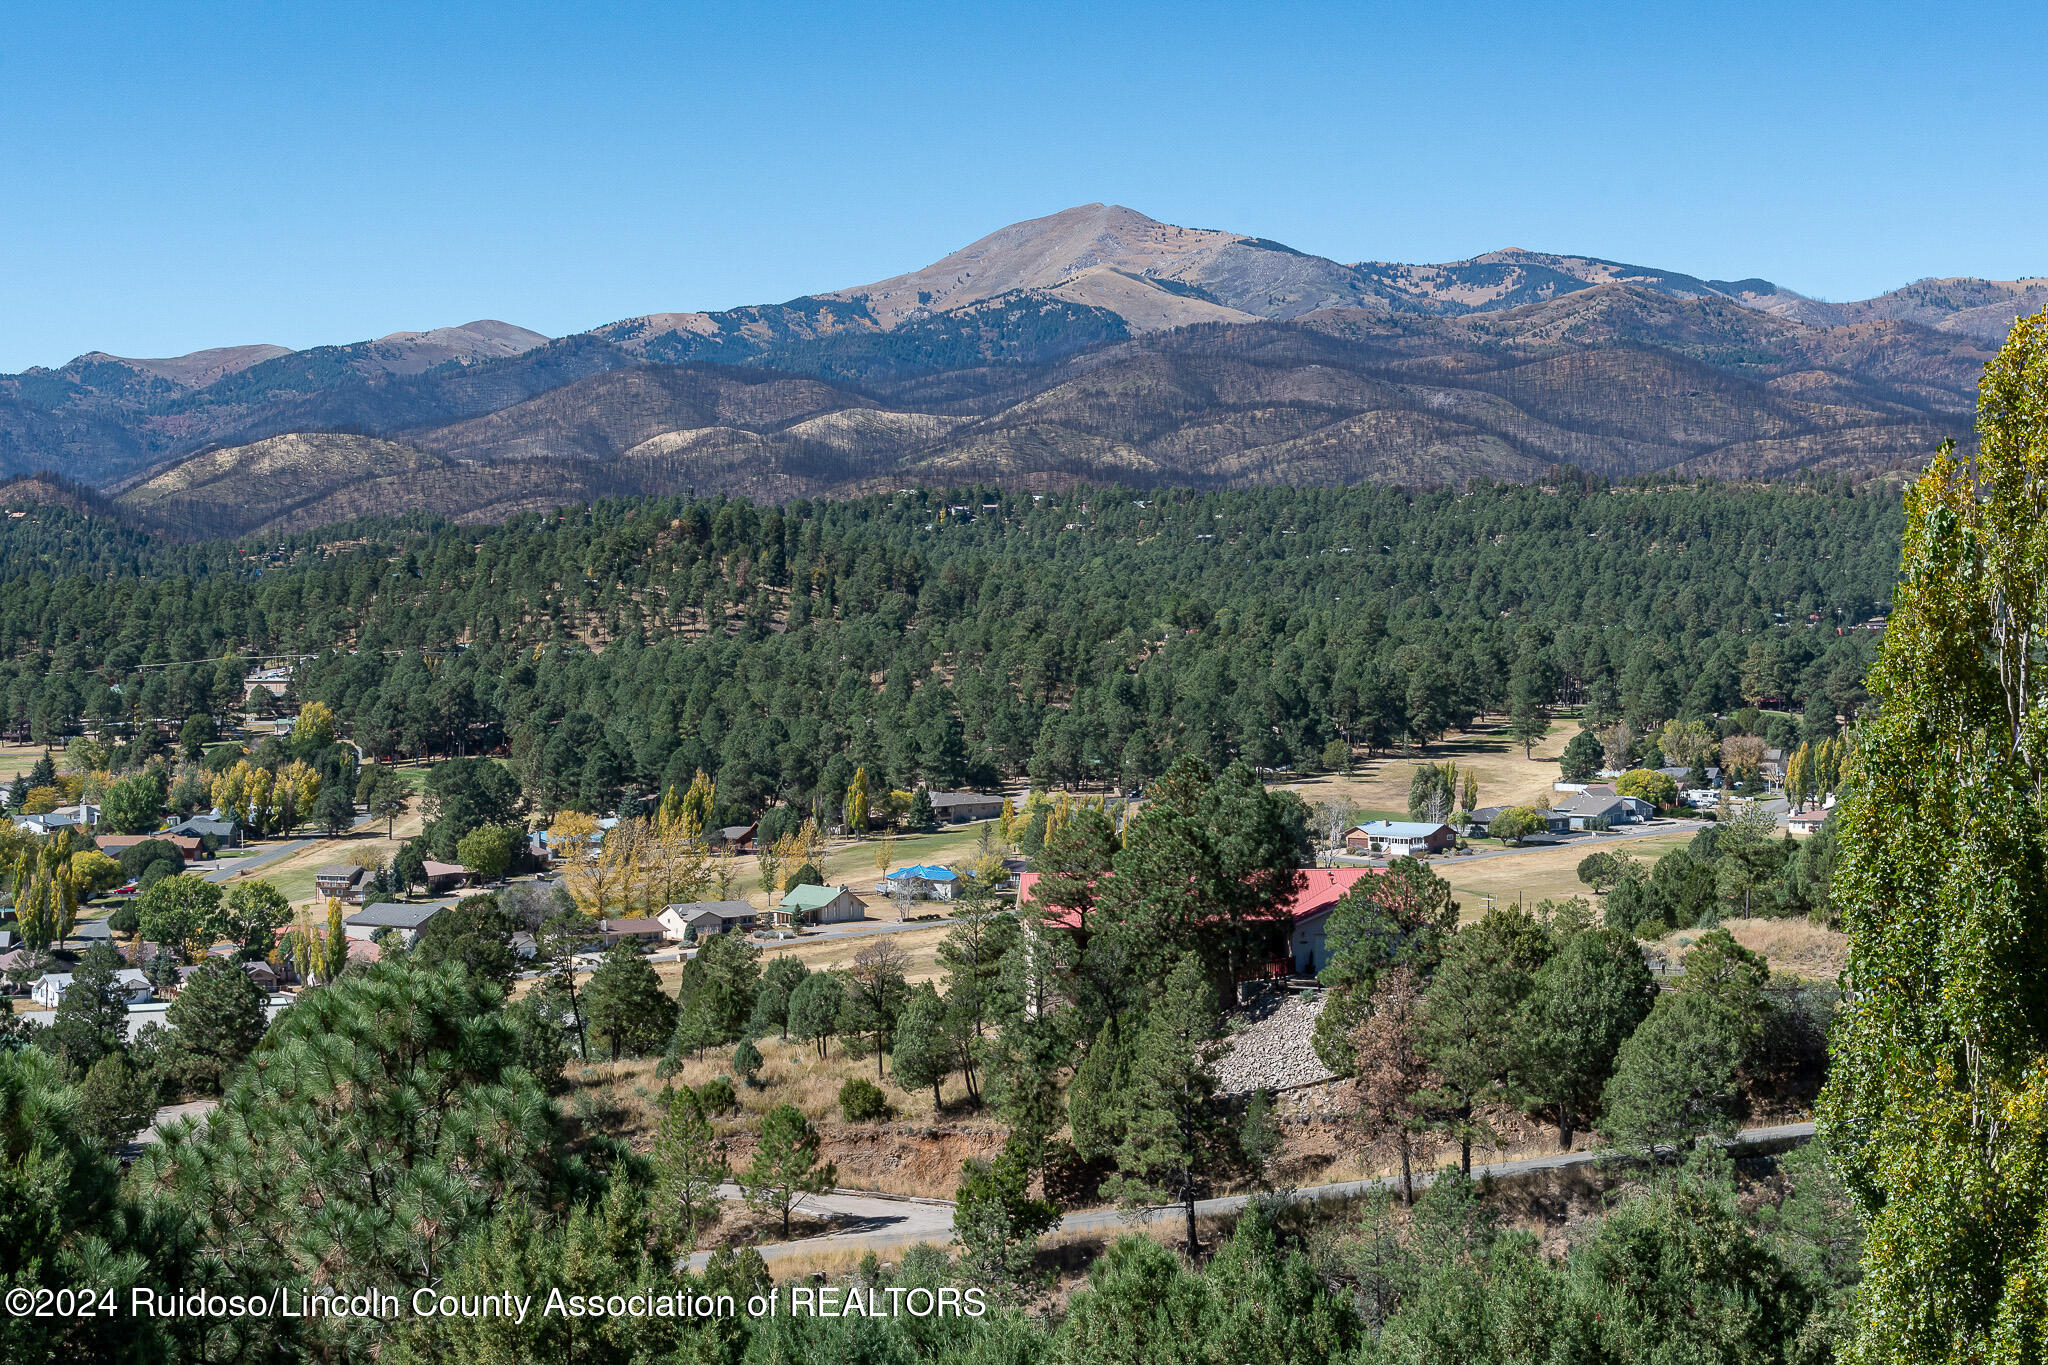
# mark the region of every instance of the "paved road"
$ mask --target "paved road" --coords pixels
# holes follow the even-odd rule
[[[225,883],[241,874],[277,861],[297,853],[330,836],[320,835],[293,840],[245,857],[223,860],[225,865],[203,875],[204,880],[217,883]],[[350,834],[372,825],[375,817],[364,815],[351,827]]]
[[[937,1201],[911,1201],[837,1193],[806,1197],[801,1207],[813,1213],[843,1214],[850,1223],[834,1233],[756,1248],[768,1264],[790,1257],[842,1249],[883,1251],[900,1250],[924,1241],[943,1245],[951,1240],[952,1205]],[[1110,1233],[1136,1225],[1177,1223],[1186,1216],[1180,1206],[1149,1208],[1133,1214],[1112,1208],[1084,1210],[1063,1217],[1058,1231]],[[1543,1170],[1563,1169],[1606,1159],[1611,1153],[1592,1149],[1496,1163],[1474,1164],[1474,1179],[1486,1174],[1502,1177]],[[1300,1188],[1289,1193],[1295,1202],[1345,1201],[1375,1190],[1398,1188],[1398,1175]],[[1813,1136],[1814,1124],[1806,1122],[1742,1130],[1733,1145],[1747,1147],[1803,1141]],[[1240,1213],[1253,1196],[1238,1195],[1197,1201],[1198,1218]],[[1434,1179],[1434,1172],[1416,1172],[1415,1185],[1425,1187]],[[723,1186],[721,1197],[738,1198],[738,1187]],[[700,1252],[691,1262],[699,1268],[709,1256]]]
[[[169,1001],[152,1001],[144,1004],[130,1006],[126,1013],[124,1025],[127,1037],[132,1040],[143,1026],[151,1023],[165,1024]],[[39,1025],[48,1025],[54,1021],[55,1011],[39,1009],[17,1010],[17,1017]],[[267,1017],[273,1020],[292,1002],[293,996],[273,993],[266,1006]]]

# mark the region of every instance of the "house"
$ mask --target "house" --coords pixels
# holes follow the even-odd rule
[[[203,840],[210,837],[218,848],[240,847],[242,843],[241,827],[237,821],[213,813],[189,817],[168,827],[166,834]]]
[[[1786,750],[1782,748],[1767,748],[1758,774],[1770,785],[1782,785],[1785,776],[1788,757]]]
[[[369,905],[343,921],[344,932],[347,938],[368,942],[381,930],[390,930],[408,948],[414,944],[425,924],[446,907],[442,905],[412,905],[381,902]]]
[[[677,903],[666,906],[656,918],[668,940],[682,942],[730,931],[744,932],[755,928],[761,914],[746,901],[728,901]]]
[[[793,887],[770,912],[770,922],[779,927],[792,927],[796,925],[858,921],[866,918],[866,905],[843,885],[836,887],[803,885]]]
[[[1286,956],[1252,968],[1248,977],[1280,974],[1313,975],[1327,965],[1326,928],[1330,912],[1343,897],[1364,878],[1385,874],[1379,868],[1303,869],[1296,892],[1275,913],[1289,927]],[[1029,904],[1040,874],[1026,871],[1020,882],[1019,906]],[[1045,918],[1046,925],[1073,928],[1072,911],[1063,911]]]
[[[523,930],[512,933],[510,940],[510,945],[516,958],[523,961],[535,958],[539,951],[539,945],[533,933]]]
[[[473,881],[474,875],[469,869],[460,865],[424,860],[423,873],[428,895],[441,895],[468,885]]]
[[[1655,808],[1651,803],[1638,797],[1617,795],[1610,786],[1595,785],[1556,809],[1567,818],[1569,828],[1573,830],[1597,829],[1642,822],[1655,816]]]
[[[606,947],[623,939],[630,939],[647,945],[660,940],[665,936],[665,926],[657,919],[647,918],[601,919],[598,928]]]
[[[57,807],[51,814],[71,817],[77,825],[88,829],[97,828],[101,821],[101,806],[89,803]]]
[[[1788,832],[1795,834],[1811,834],[1819,831],[1831,813],[1828,809],[1816,807],[1802,807],[1791,811],[1787,821]]]
[[[315,890],[322,898],[332,898],[348,904],[360,904],[369,875],[367,869],[351,864],[333,864],[320,867],[315,871]]]
[[[1469,837],[1490,837],[1492,823],[1505,811],[1514,807],[1493,806],[1477,808],[1470,812],[1467,833]],[[1544,822],[1544,833],[1563,833],[1568,827],[1567,818],[1561,813],[1553,809],[1530,807]]]
[[[275,993],[280,985],[279,972],[268,963],[259,961],[246,961],[240,964],[251,980],[267,993]]]
[[[724,827],[712,833],[709,842],[715,847],[731,847],[736,850],[743,849],[752,842],[758,827],[758,822],[743,825]]]
[[[1345,834],[1343,842],[1354,851],[1387,856],[1411,856],[1440,852],[1453,846],[1457,835],[1450,825],[1440,822],[1410,822],[1379,820],[1355,827]]]
[[[204,856],[203,844],[196,838],[166,833],[143,835],[102,835],[94,839],[98,849],[109,856],[117,857],[122,852],[143,843],[153,841],[169,844],[176,848],[182,858],[189,862]]]
[[[930,865],[910,865],[889,873],[876,884],[879,893],[891,896],[901,894],[914,898],[927,898],[951,901],[959,881],[958,874],[948,868]]]
[[[75,973],[48,973],[32,984],[31,997],[39,1007],[53,1010],[57,1008],[64,994],[75,981]],[[153,989],[148,977],[135,967],[117,970],[114,980],[115,989],[121,999],[130,1004],[144,1003],[152,999]]]
[[[959,792],[927,792],[934,813],[941,824],[958,824],[1001,817],[1004,800],[1002,796],[963,791]]]
[[[289,666],[276,666],[255,671],[245,676],[244,685],[245,699],[259,689],[269,692],[272,697],[281,697],[290,687],[292,671]]]
[[[14,819],[15,828],[24,833],[44,835],[53,834],[59,831],[77,828],[80,823],[75,816],[53,811],[48,813],[17,815]]]

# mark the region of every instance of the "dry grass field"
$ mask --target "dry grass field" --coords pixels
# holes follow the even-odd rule
[[[1800,918],[1784,919],[1737,918],[1724,920],[1722,925],[1741,945],[1764,956],[1773,970],[1813,981],[1834,982],[1846,968],[1847,935]],[[1681,930],[1666,936],[1658,945],[1667,958],[1676,962],[1698,937],[1699,930]]]
[[[1525,759],[1521,746],[1506,733],[1504,717],[1478,722],[1474,731],[1451,734],[1419,756],[1383,757],[1361,764],[1354,774],[1322,776],[1281,784],[1296,791],[1311,805],[1334,799],[1348,800],[1365,813],[1405,819],[1409,786],[1417,764],[1452,762],[1476,775],[1480,806],[1528,804],[1539,795],[1549,793],[1559,774],[1558,759],[1577,726],[1568,721],[1554,721],[1547,735]]]
[[[0,783],[11,783],[17,776],[30,771],[45,751],[39,744],[0,744]],[[53,760],[61,762],[61,752],[52,751]]]
[[[1492,895],[1498,903],[1520,902],[1531,907],[1545,899],[1561,899],[1578,896],[1594,899],[1589,888],[1576,877],[1577,864],[1595,849],[1626,853],[1649,865],[1669,851],[1687,844],[1695,832],[1689,829],[1625,840],[1580,841],[1553,847],[1539,847],[1486,858],[1438,858],[1431,863],[1434,870],[1452,884],[1465,919],[1477,918],[1483,908],[1485,896]]]

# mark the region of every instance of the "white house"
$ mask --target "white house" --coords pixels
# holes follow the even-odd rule
[[[1413,822],[1379,820],[1351,828],[1344,836],[1344,842],[1352,851],[1391,856],[1411,856],[1443,851],[1453,846],[1457,836],[1452,827],[1444,822]]]
[[[761,913],[746,901],[724,901],[667,904],[655,918],[662,928],[663,937],[671,941],[681,942],[735,930],[744,931],[754,928]]]
[[[952,869],[930,865],[910,865],[891,872],[877,882],[877,890],[884,895],[906,894],[914,898],[927,898],[951,901],[958,882],[958,876]]]
[[[41,977],[31,987],[31,997],[39,1007],[52,1010],[57,1008],[64,994],[75,981],[75,973],[49,973]],[[116,971],[115,988],[122,999],[131,1004],[148,1002],[152,996],[152,986],[145,974],[138,969],[129,968]]]

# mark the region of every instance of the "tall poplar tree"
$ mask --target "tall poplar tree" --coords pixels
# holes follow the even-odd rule
[[[2048,836],[2042,803],[2048,778],[2048,680],[2042,654],[2048,635],[2048,310],[2019,322],[1980,381],[1978,455],[1967,462],[1945,445],[1909,493],[1900,579],[1878,661],[1865,684],[1875,705],[1844,778],[1837,890],[1851,939],[1844,1004],[1833,1034],[1834,1067],[1821,1101],[1821,1131],[1840,1173],[1872,1219],[1850,1360],[2020,1362],[2048,1359]]]

